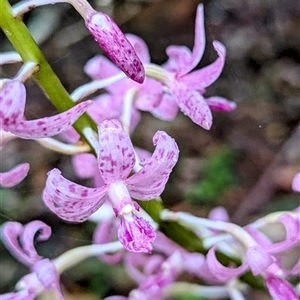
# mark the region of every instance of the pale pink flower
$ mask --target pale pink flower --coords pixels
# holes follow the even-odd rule
[[[135,156],[132,144],[129,137],[122,127],[119,121],[115,120],[106,120],[98,126],[99,139],[98,162],[98,166],[104,185],[98,188],[89,188],[74,183],[61,176],[59,170],[55,169],[49,172],[43,195],[44,202],[53,212],[63,219],[74,222],[82,222],[99,209],[106,200],[110,202],[115,213],[121,219],[118,236],[126,249],[134,251],[151,251],[151,244],[155,236],[154,230],[148,222],[139,216],[139,205],[131,199],[150,200],[159,196],[162,192],[173,168],[177,161],[179,151],[177,145],[174,140],[164,132],[159,131],[153,136],[153,141],[156,148],[151,158],[145,160],[140,163],[142,167],[139,171],[128,178],[135,164]]]

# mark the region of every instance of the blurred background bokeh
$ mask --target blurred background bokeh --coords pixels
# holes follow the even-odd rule
[[[153,151],[152,136],[158,130],[164,130],[176,139],[180,149],[180,159],[162,197],[166,205],[176,210],[189,211],[205,217],[211,208],[221,205],[227,209],[233,221],[243,225],[264,214],[277,210],[293,209],[299,205],[300,197],[291,191],[291,181],[295,173],[300,171],[300,38],[300,6],[298,0],[243,0],[210,0],[202,2],[205,8],[206,50],[199,67],[207,65],[217,57],[212,45],[213,40],[220,40],[227,48],[226,64],[222,75],[207,91],[206,96],[219,95],[237,103],[237,109],[230,113],[214,113],[214,122],[211,131],[203,130],[181,114],[172,122],[161,122],[146,112],[133,135],[135,145]],[[30,162],[31,168],[28,177],[14,189],[0,189],[0,222],[15,221],[23,223],[36,219],[41,219],[52,227],[53,234],[50,240],[36,245],[42,255],[54,258],[70,248],[91,243],[95,224],[88,222],[81,224],[67,224],[50,212],[44,205],[41,198],[47,171],[57,166],[68,179],[87,185],[91,183],[86,180],[79,180],[72,169],[70,157],[50,152],[32,141],[14,140],[1,149],[0,164],[2,172],[21,162]],[[90,2],[97,9],[111,15],[124,31],[139,35],[147,42],[151,54],[152,62],[160,64],[166,61],[165,47],[172,44],[193,46],[196,7],[202,1],[190,0],[95,0]],[[26,15],[25,20],[50,63],[69,92],[89,80],[82,70],[86,60],[102,52],[84,26],[83,20],[69,4],[57,4],[38,8]],[[69,299],[97,299],[112,294],[127,294],[134,285],[120,266],[108,267],[95,258],[88,261],[62,275],[62,282]],[[6,252],[1,243],[0,282],[0,292],[11,291],[19,278],[28,271]],[[26,83],[28,96],[26,112],[29,119],[54,114],[55,110],[32,80]],[[0,68],[0,77],[13,77],[19,66],[9,66]],[[12,49],[1,31],[0,36],[0,52]],[[247,299],[271,299],[267,294],[254,292],[249,294]]]

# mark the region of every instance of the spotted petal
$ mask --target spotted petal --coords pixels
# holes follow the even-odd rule
[[[157,131],[153,138],[153,142],[156,148],[151,158],[145,160],[141,162],[142,168],[140,171],[128,178],[125,182],[127,185],[131,196],[136,199],[145,200],[149,200],[157,197],[161,194],[165,187],[165,185],[173,168],[177,161],[179,152],[177,145],[174,139],[162,131]]]
[[[102,177],[105,183],[109,184],[119,180],[123,180],[128,177],[134,166],[135,162],[135,156],[133,146],[129,137],[118,120],[114,119],[110,120],[103,121],[98,127],[99,137],[99,147],[98,160],[99,170]]]
[[[64,112],[51,117],[47,117],[35,120],[29,120],[31,121],[23,120],[16,128],[9,130],[23,139],[38,139],[53,136],[58,134],[66,130],[71,127],[74,122],[81,116],[92,103],[92,101],[85,101]]]
[[[116,24],[109,16],[100,12],[95,11],[89,15],[86,21],[86,26],[100,46],[114,63],[117,66],[130,78],[136,82],[141,83],[144,81],[145,75],[144,69],[142,63],[129,42],[118,26]]]
[[[30,165],[28,163],[24,163],[18,165],[9,171],[0,173],[0,186],[5,187],[7,188],[12,187],[18,184],[27,176],[29,169]]]
[[[26,98],[26,90],[24,84],[16,80],[8,80],[2,83],[0,95],[0,127],[6,131],[10,131],[10,128],[16,127],[21,121],[24,117],[24,113]]]
[[[200,93],[197,92],[193,89],[189,89],[185,84],[180,82],[178,81],[173,82],[168,85],[181,111],[190,118],[193,122],[207,130],[209,130],[212,124],[212,115],[208,105]]]
[[[83,222],[91,215],[101,207],[105,200],[105,195],[107,191],[107,186],[103,186],[100,188],[90,188],[79,185],[68,180],[63,177],[58,169],[54,169],[48,172],[48,177],[46,182],[46,186],[43,192],[43,200],[46,206],[62,219],[73,222]]]

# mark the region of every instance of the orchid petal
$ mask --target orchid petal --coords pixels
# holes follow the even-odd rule
[[[195,123],[208,131],[211,127],[212,123],[212,115],[208,105],[200,93],[196,92],[194,89],[190,89],[184,84],[178,81],[170,83],[168,87],[169,87],[176,100],[176,102],[182,112],[186,115]]]
[[[153,138],[153,143],[156,147],[156,148],[151,158],[141,161],[142,169],[124,181],[127,185],[131,196],[134,198],[142,200],[149,200],[157,197],[161,194],[165,187],[165,185],[173,168],[177,162],[178,158],[179,151],[175,140],[168,135],[162,131],[157,131]]]
[[[9,130],[14,133],[20,137],[26,139],[38,139],[53,136],[58,134],[66,130],[71,127],[74,122],[81,116],[92,103],[92,101],[86,101],[79,104],[64,112],[51,117],[47,117],[35,120],[23,120],[16,128]]]
[[[94,155],[90,153],[81,153],[76,155],[72,156],[72,160],[73,166],[75,172],[79,178],[89,178],[93,177],[98,170],[97,165],[97,161]]]
[[[300,172],[296,174],[293,179],[292,184],[292,188],[295,192],[299,192],[300,194]]]
[[[205,98],[205,100],[212,111],[230,112],[233,111],[236,107],[236,103],[229,101],[226,99],[222,97],[216,96],[212,96],[214,97]]]
[[[123,97],[118,94],[119,95],[111,94],[103,94],[95,98],[92,106],[88,108],[87,113],[92,117],[96,124],[99,124],[104,121],[108,119],[115,119],[120,117],[122,113],[123,107]]]
[[[171,46],[167,48],[167,54],[172,58],[178,61],[178,64],[180,68],[176,73],[180,77],[186,74],[196,67],[201,59],[203,55],[205,47],[205,41],[204,18],[204,9],[202,4],[199,4],[197,10],[196,18],[194,44],[192,54],[189,58],[187,52],[181,47]]]
[[[30,293],[26,290],[22,290],[15,293],[8,293],[0,295],[0,300],[34,300],[36,296],[35,294],[28,294]]]
[[[66,179],[60,175],[61,173],[58,169],[54,169],[48,172],[48,177],[46,182],[46,186],[43,192],[43,200],[46,206],[62,219],[73,222],[82,222],[84,221],[97,210],[99,209],[105,200],[105,195],[108,189],[107,185],[100,188],[89,188],[74,183]]]
[[[173,45],[166,47],[166,54],[167,54],[169,58],[167,62],[163,65],[163,68],[168,71],[173,72],[179,74],[177,73],[181,70],[186,68],[185,67],[189,62],[191,60],[192,54],[191,50],[188,47],[184,46],[180,46]]]
[[[17,259],[25,265],[30,266],[42,258],[37,254],[34,245],[34,236],[39,231],[38,240],[46,240],[50,237],[51,233],[51,228],[42,222],[40,221],[34,221],[23,227],[20,223],[16,222],[8,222],[4,224],[2,228],[3,242],[7,248],[15,257]]]
[[[298,243],[299,243],[300,239],[300,216],[299,216],[295,218],[288,214],[284,214],[278,218],[279,223],[280,222],[284,225],[286,233],[286,239],[281,242],[271,244],[273,245],[266,246],[265,245],[264,250],[270,253],[278,253],[289,250],[290,249]]]
[[[206,258],[207,256],[207,265],[211,273],[219,280],[223,282],[225,282],[233,278],[235,278],[246,271],[249,266],[248,263],[245,263],[240,266],[236,268],[232,268],[226,267],[219,262],[216,257],[215,252],[215,246],[208,251]]]
[[[140,59],[142,63],[150,63],[150,56],[147,44],[145,42],[143,39],[133,34],[125,34],[126,37],[130,43],[133,47],[133,48]]]
[[[135,102],[135,105],[137,109],[145,111],[150,111],[150,112],[159,105],[162,99],[163,93],[163,89],[162,84],[157,81],[152,79],[146,78],[146,79],[144,83],[139,89],[138,97],[137,98]]]
[[[162,120],[167,121],[171,121],[175,119],[179,110],[178,106],[172,96],[168,94],[164,94],[160,103],[157,107],[153,108],[151,112],[154,116]]]
[[[142,252],[151,253],[152,249],[152,244],[155,238],[155,232],[153,228],[148,221],[142,218],[138,217],[132,213],[128,213],[130,214],[125,214],[120,217],[121,221],[119,226],[118,235],[119,241],[121,242],[125,249],[135,252]]]
[[[256,246],[252,246],[254,247],[249,247],[247,250],[246,257],[247,255],[247,261],[252,272],[254,276],[256,276],[264,272],[270,265],[276,261],[274,257],[270,255],[261,248],[262,247]]]
[[[266,280],[266,284],[270,294],[274,300],[297,300],[299,299],[297,294],[295,290],[291,284],[285,280],[277,277],[273,275],[269,275],[267,279]]]
[[[16,166],[9,171],[7,172],[0,172],[0,186],[8,188],[12,187],[18,184],[27,176],[30,166],[28,163],[24,163]]]
[[[99,147],[98,160],[99,170],[104,182],[108,184],[116,181],[125,179],[129,175],[133,168],[135,163],[135,158],[133,146],[129,137],[118,120],[114,119],[112,120],[107,120],[103,122],[98,126],[99,138]]]
[[[217,41],[213,41],[213,45],[219,57],[216,60],[216,61],[209,65],[184,76],[181,79],[186,85],[196,90],[202,90],[211,85],[220,75],[223,69],[225,62],[226,49],[225,49],[224,45]]]
[[[38,279],[44,287],[45,289],[54,291],[56,295],[58,300],[63,300],[65,299],[62,294],[59,283],[59,276],[57,271],[53,263],[48,259],[44,259],[35,263],[32,269],[35,272]]]
[[[10,131],[10,128],[14,128],[20,123],[24,116],[25,105],[26,99],[26,91],[25,87],[23,83],[16,80],[9,80],[5,82],[1,88],[0,97],[0,127],[6,131]]]
[[[142,63],[135,52],[132,46],[126,38],[124,34],[112,19],[107,15],[100,12],[95,11],[89,15],[86,21],[86,26],[100,46],[106,53],[113,62],[130,78],[135,81],[139,83],[143,83],[145,76],[145,72]]]

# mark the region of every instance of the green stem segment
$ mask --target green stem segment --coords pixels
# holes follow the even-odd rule
[[[0,0],[0,26],[9,40],[25,62],[31,61],[39,64],[39,70],[33,76],[36,81],[56,108],[61,112],[65,111],[75,106],[69,95],[45,58],[22,20],[14,18],[11,7],[8,0]],[[139,201],[141,206],[159,225],[161,231],[172,240],[189,251],[205,253],[207,252],[203,246],[201,241],[194,233],[183,226],[175,222],[169,222],[161,221],[159,215],[164,208],[162,204],[156,201],[143,202]],[[84,139],[83,128],[91,128],[97,131],[96,125],[88,115],[84,113],[73,126]],[[253,287],[262,288],[262,282],[260,278],[255,277],[249,272],[241,277],[241,280],[246,282]],[[219,260],[225,265],[229,265],[231,262],[240,263],[221,253],[217,253]]]
[[[65,111],[73,107],[74,103],[47,61],[32,37],[29,31],[22,20],[14,18],[11,7],[7,0],[1,0],[0,7],[0,26],[3,31],[15,49],[20,55],[25,63],[29,61],[39,64],[39,69],[33,76],[36,81],[56,108],[61,112]],[[95,124],[87,114],[83,114],[73,125],[77,132],[84,138],[83,129],[87,127],[91,127],[97,132],[97,128]]]

